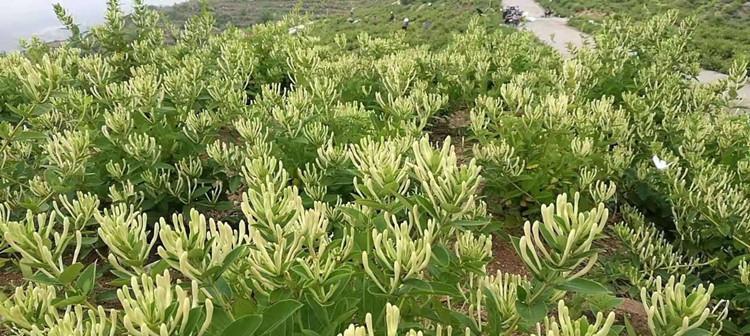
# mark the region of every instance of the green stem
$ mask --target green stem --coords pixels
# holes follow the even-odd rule
[[[89,298],[88,296],[92,293],[89,293],[83,303],[86,307],[95,312],[96,312],[97,308],[96,306],[89,302]],[[67,284],[63,286],[68,290],[72,292],[77,292],[77,289],[71,284]]]
[[[542,293],[543,293],[548,289],[549,285],[547,282],[542,282],[541,288],[535,291],[535,292],[531,297],[527,299],[527,304],[531,305],[533,303],[540,297]]]
[[[7,147],[10,143],[12,139],[13,139],[20,128],[26,120],[26,116],[23,116],[21,120],[17,123],[9,135],[9,136],[4,142],[2,147],[0,147],[0,153],[4,152]]]
[[[229,316],[232,321],[236,320],[230,308],[229,304],[227,302],[223,297],[223,296],[219,291],[215,284],[215,282],[211,282],[211,287],[214,291],[214,293],[218,293],[214,299],[219,302],[220,305],[225,308],[224,310]]]

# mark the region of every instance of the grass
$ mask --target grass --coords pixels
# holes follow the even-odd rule
[[[645,0],[539,0],[545,7],[553,9],[557,13],[562,16],[570,17],[573,25],[585,31],[591,32],[596,29],[596,25],[590,23],[613,17],[619,18],[624,17],[640,21],[671,10],[677,10],[682,17],[695,17],[694,43],[701,56],[701,65],[708,69],[726,72],[736,58],[750,56],[750,3],[745,0]]]

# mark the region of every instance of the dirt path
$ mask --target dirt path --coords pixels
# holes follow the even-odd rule
[[[525,24],[525,29],[531,32],[535,35],[542,41],[557,50],[562,55],[567,58],[572,56],[568,46],[582,47],[586,42],[593,43],[589,36],[573,27],[569,26],[566,18],[544,18],[544,9],[540,4],[533,0],[503,0],[503,6],[517,6],[533,19]],[[713,71],[707,70],[701,70],[697,79],[700,83],[709,83],[721,79],[727,78],[727,75]],[[746,108],[750,108],[750,84],[743,87],[738,93],[741,100],[738,105]]]

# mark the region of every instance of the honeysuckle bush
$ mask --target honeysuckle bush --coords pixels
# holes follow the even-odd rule
[[[25,282],[1,300],[0,316],[8,333],[20,335],[421,335],[605,335],[635,332],[614,311],[624,295],[642,302],[651,335],[740,333],[749,292],[743,152],[744,116],[728,110],[743,72],[709,87],[691,84],[693,55],[684,48],[690,28],[668,15],[638,26],[613,23],[597,37],[597,49],[581,49],[566,61],[521,32],[490,31],[473,21],[442,50],[405,44],[403,32],[386,39],[362,33],[336,36],[331,44],[299,27],[320,24],[297,16],[243,30],[216,31],[207,8],[178,30],[138,1],[133,16],[123,16],[116,1],[110,0],[105,24],[83,33],[60,5],[54,11],[73,36],[57,48],[32,39],[22,52],[0,56],[0,184],[0,240],[7,271],[22,275]],[[527,275],[492,269],[493,242],[508,234],[498,228],[515,226],[522,231],[510,239]],[[469,135],[430,141],[437,119],[460,116],[463,110]],[[621,253],[614,256],[601,253],[612,238],[621,242]]]
[[[714,294],[734,302],[725,333],[747,334],[747,287],[740,282],[739,264],[746,260],[748,252],[746,219],[747,197],[744,188],[746,113],[733,107],[737,89],[744,83],[746,63],[739,59],[726,80],[700,86],[690,79],[696,76],[695,55],[688,49],[692,22],[678,20],[672,12],[636,26],[609,21],[594,38],[596,48],[582,48],[556,68],[541,68],[517,74],[495,92],[479,95],[470,111],[470,130],[476,142],[472,153],[484,167],[485,192],[498,199],[490,205],[501,206],[503,215],[518,223],[521,216],[536,213],[539,204],[546,204],[559,193],[574,190],[589,191],[592,200],[605,201],[610,208],[623,211],[630,218],[609,231],[624,244],[626,253],[605,264],[604,270],[613,282],[626,281],[625,290],[635,294],[640,286],[652,287],[656,276],[669,276],[675,272],[697,274],[690,281],[712,281],[718,285]]]

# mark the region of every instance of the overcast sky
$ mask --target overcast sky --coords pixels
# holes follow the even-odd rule
[[[58,40],[66,37],[67,33],[63,30],[61,25],[57,20],[52,7],[53,3],[61,3],[75,19],[82,29],[102,22],[106,8],[106,0],[0,0],[0,50],[5,51],[17,48],[19,38],[27,38],[36,35],[46,40]],[[148,5],[171,5],[182,0],[145,0]],[[132,0],[120,0],[121,5],[127,12],[131,12]]]

